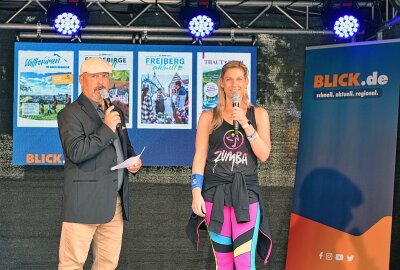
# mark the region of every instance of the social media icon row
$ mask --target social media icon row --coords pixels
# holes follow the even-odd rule
[[[354,255],[345,255],[340,253],[336,253],[336,254],[330,252],[324,253],[325,252],[320,252],[319,255],[319,259],[321,260],[325,259],[326,260],[333,261],[331,260],[342,261],[352,262],[354,259]]]

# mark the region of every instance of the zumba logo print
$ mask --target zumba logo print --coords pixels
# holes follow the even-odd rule
[[[218,156],[214,160],[215,164],[214,169],[219,162],[231,162],[231,170],[232,172],[234,165],[244,164],[248,166],[248,154],[241,151],[228,151],[224,149],[223,150],[219,150],[214,153]],[[244,142],[244,137],[240,130],[238,134],[234,134],[234,130],[229,130],[224,134],[223,141],[226,148],[231,150],[235,150],[242,146]]]
[[[248,153],[244,153],[240,151],[238,151],[234,153],[231,151],[221,150],[214,152],[219,156],[217,156],[214,161],[215,163],[214,169],[218,162],[230,162],[232,163],[231,170],[233,170],[234,165],[236,165],[243,164],[248,165],[248,161],[247,156],[248,158]]]
[[[223,140],[225,147],[229,148],[227,149],[235,150],[242,146],[244,142],[244,137],[243,135],[239,130],[238,134],[235,134],[234,130],[228,130],[224,135]]]

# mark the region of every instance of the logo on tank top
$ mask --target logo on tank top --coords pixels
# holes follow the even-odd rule
[[[240,148],[244,143],[244,137],[243,133],[239,131],[236,135],[233,130],[229,130],[224,134],[223,139],[224,146],[230,150],[223,149],[213,152],[218,156],[214,160],[215,164],[214,169],[219,162],[227,162],[231,163],[231,170],[233,170],[233,166],[241,164],[248,165],[248,159],[247,161],[248,154],[241,151],[228,151],[231,150],[236,150]]]
[[[242,146],[244,142],[244,137],[242,133],[243,132],[238,131],[238,134],[236,134],[235,135],[234,130],[229,130],[224,134],[223,139],[223,140],[225,147],[231,150],[235,150]]]

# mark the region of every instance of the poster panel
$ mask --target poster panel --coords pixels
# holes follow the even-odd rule
[[[248,69],[248,75],[249,79],[248,90],[249,99],[251,100],[252,86],[251,80],[252,76],[251,53],[233,53],[209,52],[203,51],[197,53],[197,122],[202,111],[212,109],[217,105],[218,99],[218,79],[221,73],[221,69],[226,62],[234,60],[243,62]]]
[[[15,47],[14,84],[13,165],[64,165],[64,158],[57,127],[57,113],[81,94],[79,82],[79,67],[87,57],[100,57],[111,63],[113,68],[109,92],[112,102],[123,109],[127,123],[127,131],[136,150],[146,149],[142,156],[144,166],[190,166],[193,158],[196,127],[195,118],[197,114],[197,84],[202,85],[203,76],[197,77],[197,56],[199,51],[208,57],[208,53],[243,56],[251,72],[251,84],[250,89],[251,103],[255,103],[256,83],[256,47],[220,46],[199,46],[107,44],[55,43],[42,43],[16,42]],[[142,98],[145,88],[150,89],[143,97],[148,96],[146,101],[153,108],[147,111],[151,117],[146,119]]]
[[[172,52],[138,52],[138,89],[140,89],[137,94],[138,105],[137,118],[138,128],[165,129],[192,129],[192,95],[193,91],[192,86],[192,53]]]
[[[27,50],[18,52],[19,66],[17,85],[17,127],[57,127],[57,114],[65,105],[70,103],[73,96],[73,52],[67,51],[59,51],[37,52]]]
[[[308,48],[306,55],[306,65],[298,157],[289,236],[286,270],[329,269],[334,270],[389,269],[390,244],[391,234],[397,133],[400,78],[398,74],[400,55],[400,42],[386,42],[355,43],[346,45]]]
[[[125,51],[88,51],[79,51],[79,65],[88,58],[97,57],[104,59],[112,65],[112,72],[110,78],[110,85],[109,94],[111,102],[122,110],[124,114],[127,128],[132,128],[132,113],[133,87],[132,79],[133,73],[132,66],[133,68],[133,52]],[[78,87],[78,94],[82,92],[80,84]]]

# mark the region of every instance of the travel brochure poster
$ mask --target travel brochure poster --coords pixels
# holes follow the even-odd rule
[[[250,82],[251,74],[251,53],[232,53],[210,52],[198,52],[197,55],[197,94],[197,120],[198,120],[202,111],[212,109],[217,105],[218,99],[218,80],[221,73],[221,70],[224,64],[229,61],[235,60],[243,62],[247,67],[249,72],[248,77],[249,78],[248,91],[249,98],[251,101],[251,80]]]
[[[165,129],[192,129],[192,77],[192,54],[181,52],[138,52],[138,90],[138,107],[137,118],[138,128]]]
[[[112,73],[110,77],[110,85],[109,94],[111,102],[122,110],[124,114],[127,128],[132,128],[132,108],[133,86],[132,79],[133,69],[132,71],[133,63],[133,52],[125,51],[79,51],[79,66],[86,59],[94,57],[99,57],[109,62],[112,66]],[[81,88],[79,84],[79,93],[81,93]]]
[[[57,127],[57,113],[72,101],[73,95],[73,52],[69,51],[36,51],[22,50],[18,52],[18,59],[17,99],[17,110],[18,114],[17,119],[17,127]]]

